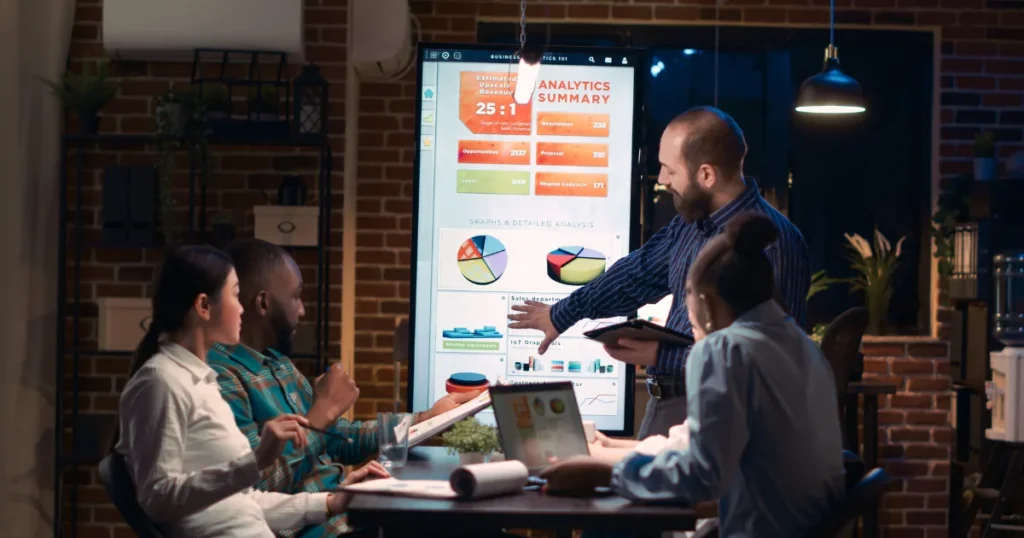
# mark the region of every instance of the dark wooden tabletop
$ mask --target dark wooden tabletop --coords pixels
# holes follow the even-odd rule
[[[525,491],[521,494],[471,501],[435,500],[372,494],[359,494],[354,497],[348,509],[349,523],[358,528],[408,529],[453,534],[484,528],[580,529],[636,530],[641,531],[693,530],[697,518],[691,508],[633,504],[618,496],[587,498],[569,498],[546,495],[537,491]],[[410,450],[408,463],[393,473],[396,478],[446,480],[459,464],[457,458],[447,454],[446,449],[439,447],[417,447]]]

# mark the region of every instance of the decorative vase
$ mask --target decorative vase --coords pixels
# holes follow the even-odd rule
[[[490,454],[486,454],[481,452],[461,452],[459,455],[459,460],[461,465],[465,465],[485,463],[488,461]]]
[[[996,158],[986,157],[984,158],[974,158],[973,164],[974,168],[974,179],[977,181],[989,181],[995,178],[997,167],[997,162]]]
[[[79,130],[80,134],[93,135],[97,134],[99,129],[99,112],[95,110],[78,110]]]

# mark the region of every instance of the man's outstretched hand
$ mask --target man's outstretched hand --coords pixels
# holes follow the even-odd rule
[[[510,329],[531,329],[543,332],[544,338],[537,349],[540,354],[544,354],[550,345],[560,334],[556,329],[551,319],[551,307],[543,302],[528,300],[521,304],[514,304],[511,308],[515,313],[509,315],[508,319],[514,322],[509,324]]]

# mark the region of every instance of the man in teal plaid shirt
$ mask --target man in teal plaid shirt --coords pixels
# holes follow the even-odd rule
[[[273,466],[263,471],[258,490],[288,493],[330,491],[342,484],[355,481],[354,477],[344,478],[343,465],[359,465],[371,458],[379,450],[375,421],[351,422],[339,417],[355,403],[359,391],[351,377],[337,364],[311,383],[287,357],[299,319],[305,314],[301,297],[303,284],[301,274],[294,260],[282,248],[260,240],[238,240],[227,247],[240,281],[240,300],[244,308],[241,343],[233,347],[217,345],[209,353],[208,362],[217,373],[222,395],[229,404],[239,427],[254,448],[259,445],[259,433],[266,422],[282,414],[304,415],[314,426],[340,435],[329,436],[309,431],[307,447],[297,450],[291,445]],[[318,538],[351,533],[342,516],[338,516],[321,525],[278,534],[285,537]],[[416,423],[447,411],[477,396],[470,394],[445,396],[429,410],[414,417]],[[354,473],[361,479],[366,473]]]

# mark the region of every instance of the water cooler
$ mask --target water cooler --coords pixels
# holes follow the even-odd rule
[[[1024,442],[1024,252],[1001,253],[993,258],[993,278],[995,286],[995,299],[993,320],[993,336],[1005,346],[1002,350],[990,352],[991,379],[986,385],[987,408],[991,411],[991,425],[986,431],[986,438],[994,441],[1011,442]]]

